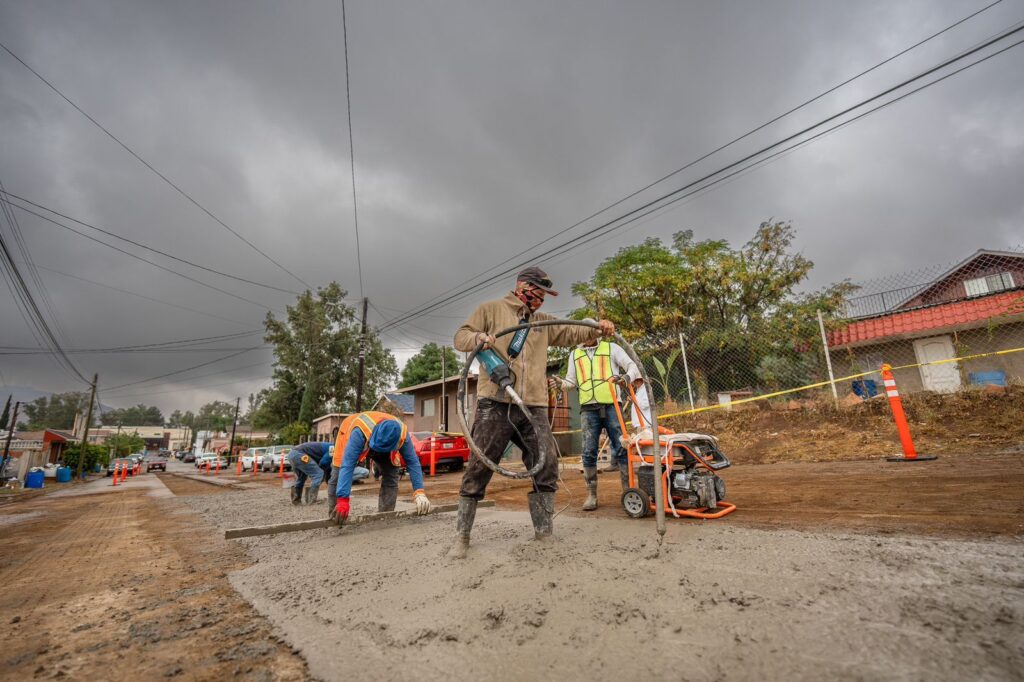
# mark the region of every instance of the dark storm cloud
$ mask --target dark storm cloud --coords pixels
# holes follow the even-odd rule
[[[406,310],[980,7],[983,2],[826,3],[352,2],[348,6],[354,129],[366,292],[384,317]],[[0,39],[224,221],[315,286],[335,279],[358,297],[350,186],[340,2],[5,2],[0,2]],[[689,227],[699,236],[743,241],[768,216],[794,221],[799,248],[817,263],[813,286],[846,277],[861,279],[958,259],[974,249],[1023,243],[1024,81],[1021,52],[1014,51],[621,233],[546,264],[564,291],[620,246]],[[222,229],[144,168],[7,55],[0,53],[0,178],[9,190],[148,244],[226,271],[287,288],[302,286]],[[104,347],[229,333],[259,328],[265,308],[281,310],[291,296],[188,271],[264,306],[252,305],[182,280],[19,213],[34,258],[46,267],[204,311],[206,316],[42,272],[72,347]],[[1024,5],[1007,2],[673,180],[680,184],[937,62],[1024,18]],[[265,348],[171,379],[113,392],[108,403],[155,402],[169,409],[249,392],[266,382],[270,355]],[[111,387],[216,358],[184,353],[161,355],[78,356],[79,364]],[[386,336],[402,357],[424,340],[448,340],[461,315],[477,301],[508,286],[503,283]],[[47,359],[2,361],[5,382],[60,390],[72,385]],[[0,302],[4,345],[35,345],[11,301]],[[260,342],[256,336],[220,345],[233,348]],[[563,295],[552,308],[566,311],[574,302]]]

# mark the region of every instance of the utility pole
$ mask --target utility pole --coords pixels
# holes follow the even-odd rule
[[[359,342],[359,358],[357,382],[356,397],[356,412],[362,412],[366,350],[367,318],[368,298],[364,297],[362,304],[361,331]]]
[[[446,348],[443,344],[441,347],[441,366],[442,372],[441,395],[440,421],[441,423],[441,431],[447,431],[447,404],[445,388],[446,388],[446,365],[445,360]]]
[[[17,422],[17,416],[20,402],[15,402],[13,414],[10,421],[10,427],[6,436],[2,460],[0,460],[0,477],[6,469],[7,461],[9,456],[10,446],[14,429]]]
[[[88,404],[83,432],[76,471],[76,478],[81,479],[83,471],[83,464],[87,450],[89,429],[92,417],[96,391],[98,380],[98,374],[95,374],[91,385],[90,399]]]
[[[233,423],[229,447],[228,458],[230,464],[230,459],[233,453],[233,449],[235,438],[238,417],[240,402],[240,397],[236,397],[236,408]],[[255,459],[254,461],[254,467],[255,465]]]

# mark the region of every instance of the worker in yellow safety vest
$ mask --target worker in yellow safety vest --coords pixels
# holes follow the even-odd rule
[[[408,471],[414,489],[413,498],[418,513],[425,514],[430,511],[430,503],[423,489],[423,476],[420,462],[405,424],[397,418],[384,412],[367,411],[351,415],[342,422],[335,444],[328,490],[330,515],[342,524],[347,518],[350,510],[349,500],[354,471],[358,462],[367,458],[375,463],[382,474],[381,486],[378,500],[378,511],[393,511],[396,505],[399,479],[402,466]]]
[[[593,345],[576,347],[570,357],[566,377],[561,380],[553,377],[552,386],[557,389],[559,382],[565,390],[578,389],[581,412],[581,424],[583,436],[583,472],[589,495],[581,508],[585,511],[597,509],[597,465],[598,445],[602,429],[607,434],[612,457],[610,471],[619,470],[623,489],[628,488],[628,475],[626,450],[621,443],[622,435],[614,404],[619,398],[617,385],[625,385],[640,378],[640,370],[620,345],[604,340]]]

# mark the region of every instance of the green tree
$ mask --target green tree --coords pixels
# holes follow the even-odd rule
[[[408,360],[402,371],[398,387],[402,388],[440,379],[442,378],[442,349],[435,343],[428,343],[418,353]],[[448,377],[457,374],[462,370],[462,364],[453,348],[444,345],[444,369]]]
[[[121,424],[137,426],[161,426],[165,422],[162,413],[158,407],[140,404],[127,408],[115,408],[103,413],[101,420],[103,425],[114,425]]]
[[[132,453],[142,451],[145,447],[145,440],[136,433],[123,433],[113,435],[107,439],[105,445],[109,449],[113,447],[114,457],[122,457]]]
[[[295,445],[300,443],[307,439],[310,435],[310,426],[302,422],[294,422],[282,428],[277,435],[276,444],[287,445]]]
[[[0,414],[0,430],[6,430],[8,422],[10,418],[10,412],[12,397],[13,396],[9,394],[3,410],[2,414]]]
[[[694,240],[692,231],[676,232],[671,247],[654,238],[622,249],[599,265],[590,281],[574,283],[573,289],[587,304],[572,314],[575,318],[603,316],[615,322],[622,334],[640,350],[653,373],[664,378],[659,391],[664,397],[667,385],[684,387],[681,362],[656,368],[652,360],[655,353],[663,359],[678,346],[679,333],[686,337],[688,361],[702,391],[730,390],[758,382],[775,387],[809,379],[817,366],[798,357],[810,347],[821,347],[814,313],[835,311],[854,287],[845,281],[810,294],[796,291],[814,266],[812,262],[792,249],[795,232],[789,223],[767,221],[761,224],[751,240],[736,250],[725,240]],[[802,375],[779,376],[783,371]]]
[[[360,326],[353,308],[344,303],[346,292],[333,282],[314,294],[308,291],[299,296],[295,304],[288,307],[285,319],[280,320],[268,312],[265,322],[265,340],[274,345],[275,361],[272,387],[255,396],[254,424],[264,428],[277,429],[297,421],[309,426],[315,416],[329,410],[354,411],[360,344]],[[393,354],[382,345],[375,331],[369,331],[365,340],[364,401],[370,401],[397,378],[397,369]]]
[[[57,429],[69,429],[73,427],[76,415],[84,412],[85,407],[88,400],[88,394],[77,392],[68,392],[40,397],[31,402],[24,405],[28,430]]]
[[[85,448],[85,453],[82,470],[85,472],[91,471],[97,463],[102,467],[107,465],[109,461],[109,453],[107,447],[99,445],[88,444]],[[79,458],[82,447],[82,443],[72,443],[63,451],[62,458],[64,465],[69,467],[74,470],[77,468]]]
[[[194,428],[198,430],[229,431],[233,422],[235,413],[235,404],[224,401],[213,401],[202,406],[194,420]]]

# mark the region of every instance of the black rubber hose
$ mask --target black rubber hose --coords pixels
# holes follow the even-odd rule
[[[517,472],[506,469],[486,458],[472,438],[465,408],[466,387],[469,370],[478,353],[483,349],[483,343],[479,343],[467,358],[461,374],[457,395],[458,408],[457,416],[470,450],[483,464],[493,472],[512,479],[532,478],[543,468],[548,454],[548,442],[542,438],[538,439],[540,450],[536,463],[526,472]],[[550,326],[583,326],[599,330],[599,324],[588,321],[555,319],[529,322],[504,329],[493,335],[497,338],[528,328]],[[631,345],[616,332],[615,338],[638,367],[645,384],[645,390],[649,390],[650,383],[643,366]],[[510,396],[520,409],[533,423],[535,432],[539,434],[544,432],[530,411],[513,391],[509,391]],[[656,419],[654,401],[650,400],[652,421]],[[477,382],[488,380],[482,375]]]

